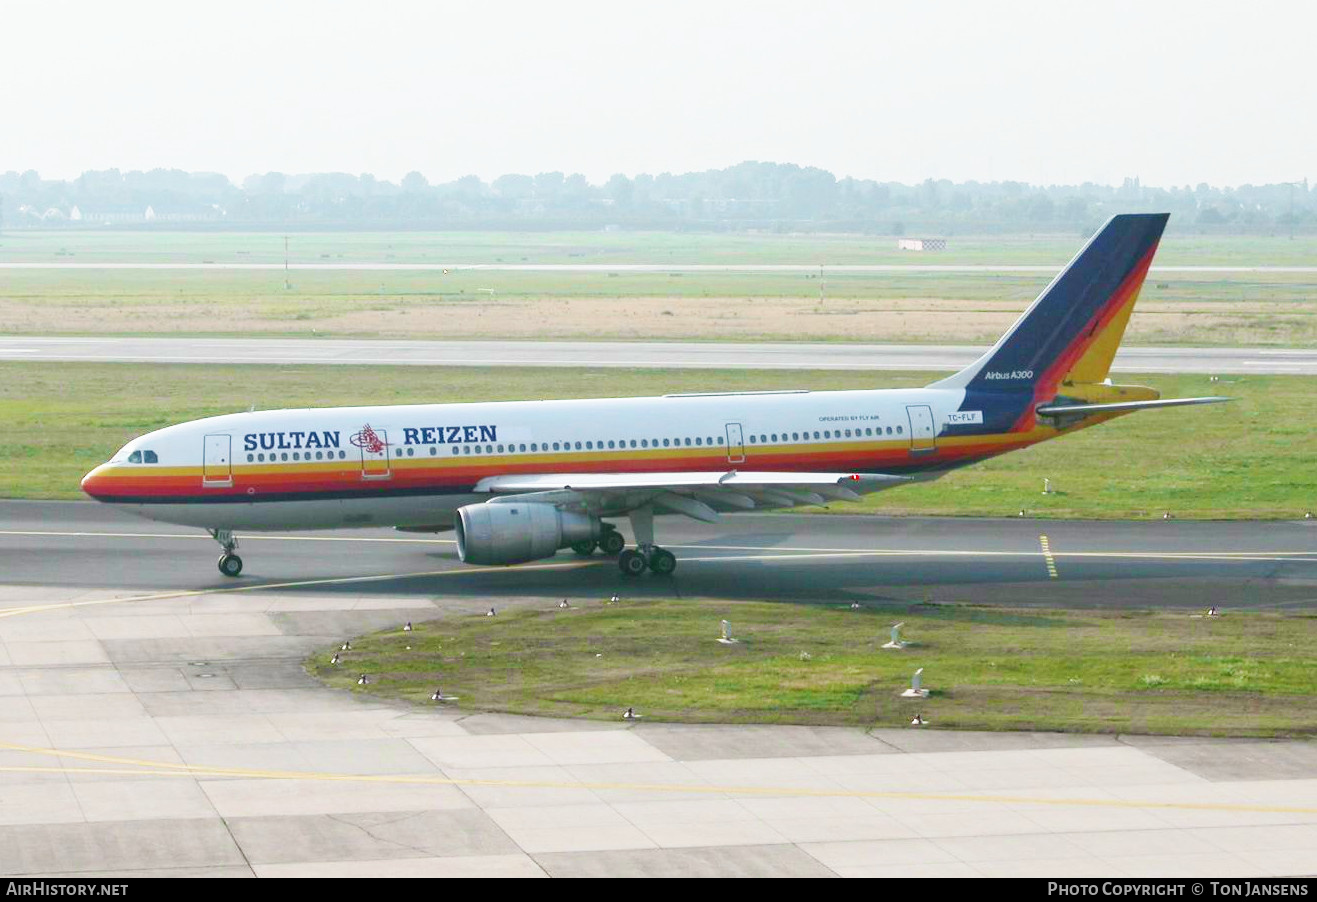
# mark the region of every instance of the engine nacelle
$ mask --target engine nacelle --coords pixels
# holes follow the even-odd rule
[[[474,504],[458,509],[455,521],[456,537],[459,556],[463,562],[482,565],[516,564],[550,557],[559,550],[577,542],[599,538],[603,529],[598,518],[584,514],[560,510],[551,504],[506,502]]]

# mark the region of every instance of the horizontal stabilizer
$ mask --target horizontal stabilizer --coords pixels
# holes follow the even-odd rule
[[[1078,416],[1105,413],[1112,413],[1180,406],[1220,403],[1235,400],[1227,397],[1212,396],[1208,397],[1151,400],[1095,404],[1052,404],[1039,406],[1036,411],[1038,415],[1047,417]]]

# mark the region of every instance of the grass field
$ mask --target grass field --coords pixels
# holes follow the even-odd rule
[[[535,273],[471,271],[295,272],[287,289],[282,271],[27,271],[0,271],[0,334],[162,334],[312,337],[398,337],[455,339],[792,340],[988,344],[997,338],[1048,282],[1047,274],[986,273],[770,274],[758,273]],[[1231,274],[1195,273],[1154,277],[1146,285],[1126,337],[1131,344],[1317,346],[1317,275],[1265,273]]]
[[[894,235],[603,231],[549,232],[290,232],[288,250],[291,262],[548,263],[657,263],[662,264],[783,263],[827,265],[912,262],[1063,265],[1090,235],[1076,231],[1029,235],[951,236],[947,250],[934,255],[897,251]],[[285,235],[281,232],[74,230],[66,231],[9,231],[0,236],[0,262],[148,262],[283,263]],[[1159,265],[1310,265],[1317,256],[1317,236],[1204,236],[1178,232],[1173,220],[1158,252]]]
[[[563,611],[550,599],[538,609],[505,610],[496,617],[453,614],[405,632],[397,628],[354,640],[340,667],[328,663],[335,646],[308,658],[306,669],[332,686],[433,706],[429,696],[439,686],[464,708],[532,714],[616,719],[629,706],[650,720],[903,726],[917,710],[933,728],[1278,736],[1311,736],[1317,733],[1317,697],[1312,694],[1311,670],[1317,663],[1317,614],[1228,613],[1215,619],[1181,612],[1030,610],[933,605],[851,608],[743,602],[637,601],[612,604],[573,598],[574,607]],[[932,697],[916,701],[897,697],[919,666]],[[881,649],[893,621],[902,620],[912,645],[899,651]],[[727,647],[715,641],[721,618],[729,619],[739,643]],[[366,688],[355,685],[363,671],[372,680]]]
[[[996,338],[1048,281],[1051,274],[910,272],[871,273],[562,273],[488,272],[457,268],[450,271],[292,271],[247,271],[0,270],[0,333],[53,335],[156,334],[321,337],[503,338],[857,341],[927,343],[988,343]],[[891,236],[627,232],[315,232],[290,235],[289,258],[293,263],[481,264],[486,263],[692,264],[755,263],[824,265],[891,263],[1063,265],[1081,245],[1084,235],[956,236],[945,254],[898,252]],[[1317,346],[1317,274],[1291,273],[1152,273],[1126,337],[1130,343],[1166,345]],[[280,264],[284,259],[284,236],[277,233],[116,231],[10,232],[0,237],[0,262]],[[1317,236],[1282,238],[1177,235],[1172,229],[1159,252],[1158,265],[1311,265],[1317,258]]]
[[[401,367],[231,366],[33,363],[0,361],[0,496],[77,499],[79,478],[134,436],[174,423],[243,409],[289,407],[648,395],[676,392],[803,388],[817,390],[918,386],[940,374],[812,371],[613,370]],[[1317,378],[1263,375],[1212,384],[1203,376],[1128,376],[1121,380],[1157,386],[1167,397],[1225,393],[1239,399],[1233,404],[1142,413],[962,470],[934,483],[904,487],[872,496],[860,504],[833,504],[831,512],[874,512],[890,514],[1013,515],[1021,508],[1041,517],[1096,518],[1160,517],[1165,510],[1185,518],[1294,518],[1317,508],[1317,444],[1312,441],[1311,424],[1317,421]],[[1045,476],[1058,490],[1049,496],[1040,493]]]

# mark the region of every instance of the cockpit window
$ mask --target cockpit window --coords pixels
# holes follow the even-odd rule
[[[127,459],[129,463],[142,463],[142,456],[141,451],[133,451],[128,457]]]
[[[157,453],[152,450],[143,450],[143,462],[147,464],[153,464],[158,463]]]

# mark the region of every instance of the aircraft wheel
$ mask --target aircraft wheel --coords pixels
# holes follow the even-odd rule
[[[599,540],[598,543],[599,548],[607,555],[616,555],[620,554],[625,546],[625,541],[622,535],[617,532],[613,531],[605,533]]]
[[[573,543],[570,547],[579,556],[587,557],[593,554],[597,545],[596,541],[591,539]]]
[[[242,559],[238,555],[226,553],[220,556],[218,563],[218,568],[223,575],[230,577],[238,577],[242,571],[243,565]]]
[[[661,548],[654,550],[648,563],[650,569],[655,573],[661,575],[668,575],[674,572],[676,567],[676,557],[670,552]]]
[[[622,553],[618,560],[619,567],[624,575],[631,576],[639,576],[645,571],[647,564],[644,556],[638,552],[633,550],[627,550]]]

